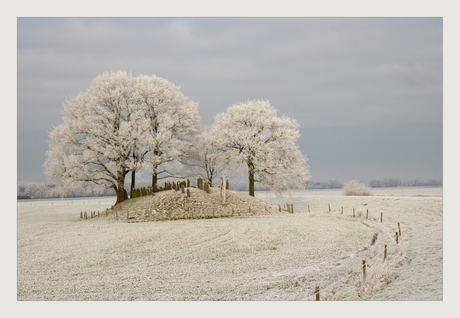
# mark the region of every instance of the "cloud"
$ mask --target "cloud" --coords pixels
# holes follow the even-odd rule
[[[322,130],[338,127],[376,127],[380,129],[416,124],[420,127],[428,125],[442,125],[442,64],[442,18],[18,18],[18,131],[38,129],[45,132],[60,122],[60,110],[65,100],[89,87],[92,78],[106,71],[126,70],[134,75],[146,73],[163,77],[180,86],[185,95],[198,102],[203,124],[210,124],[216,114],[224,112],[229,105],[255,98],[269,100],[279,112],[297,120],[303,129],[311,128]],[[26,155],[26,150],[22,150],[18,155]]]

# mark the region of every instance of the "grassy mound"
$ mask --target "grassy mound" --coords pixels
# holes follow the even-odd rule
[[[186,219],[213,218],[221,217],[267,215],[272,214],[286,213],[287,211],[279,211],[279,206],[268,203],[259,199],[237,191],[226,190],[226,202],[222,205],[222,199],[220,195],[220,188],[212,188],[209,194],[202,190],[192,187],[189,190],[191,195],[188,198],[186,193],[181,193],[181,191],[169,190],[142,197],[127,200],[115,206],[113,210],[109,210],[109,219],[114,219],[119,221],[140,222]]]

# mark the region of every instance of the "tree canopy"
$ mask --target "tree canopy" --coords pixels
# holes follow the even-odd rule
[[[63,112],[63,123],[52,130],[49,137],[49,149],[45,163],[45,172],[52,184],[57,184],[60,188],[64,189],[74,182],[81,181],[92,182],[115,190],[118,203],[126,199],[124,185],[125,177],[128,172],[140,169],[149,161],[153,166],[153,172],[157,174],[158,163],[178,158],[189,143],[185,141],[188,133],[194,134],[199,122],[196,104],[188,101],[176,86],[161,78],[144,76],[135,78],[123,71],[112,73],[105,73],[93,79],[89,89],[66,102]]]
[[[252,100],[247,102],[230,106],[225,113],[217,115],[210,133],[213,139],[213,143],[217,146],[219,155],[230,160],[229,165],[246,165],[249,181],[249,194],[254,196],[254,182],[260,182],[279,194],[284,189],[303,189],[309,177],[307,158],[303,156],[295,143],[299,137],[298,126],[295,120],[285,117],[278,117],[276,109],[267,101]]]

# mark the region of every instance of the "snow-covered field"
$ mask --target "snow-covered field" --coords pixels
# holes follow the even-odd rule
[[[373,189],[374,197],[342,197],[339,190],[307,190],[277,199],[270,192],[257,192],[255,196],[275,204],[294,204],[294,214],[263,216],[256,217],[133,223],[107,221],[101,213],[99,218],[80,220],[80,211],[102,211],[113,204],[115,198],[95,198],[56,200],[18,201],[17,250],[18,300],[315,300],[314,287],[320,286],[322,300],[443,300],[442,188],[415,188]],[[362,262],[365,258],[368,264],[366,281],[362,281]],[[400,222],[402,235],[396,245],[395,234]],[[383,245],[388,245],[388,258],[383,262]],[[365,218],[368,209],[370,219]],[[354,207],[356,218],[352,216]]]

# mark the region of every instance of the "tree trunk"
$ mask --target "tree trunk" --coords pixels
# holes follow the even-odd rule
[[[254,173],[252,169],[248,169],[249,183],[249,195],[254,197],[255,196],[254,191]]]
[[[131,189],[134,189],[135,187],[135,171],[134,169],[131,173]],[[134,151],[133,152],[133,158],[135,162],[136,160],[136,155]]]
[[[125,173],[124,173],[120,171],[116,174],[118,174],[117,187],[115,190],[117,195],[117,200],[115,204],[117,204],[127,199],[125,196],[124,181],[125,183]]]
[[[124,188],[120,190],[119,188],[115,190],[117,195],[117,199],[115,205],[125,200]]]
[[[156,173],[157,169],[157,166],[155,166],[153,167],[152,178],[152,188],[156,188],[154,187],[157,186],[157,171]]]
[[[135,187],[135,171],[132,171],[131,174],[131,189],[134,189]]]

